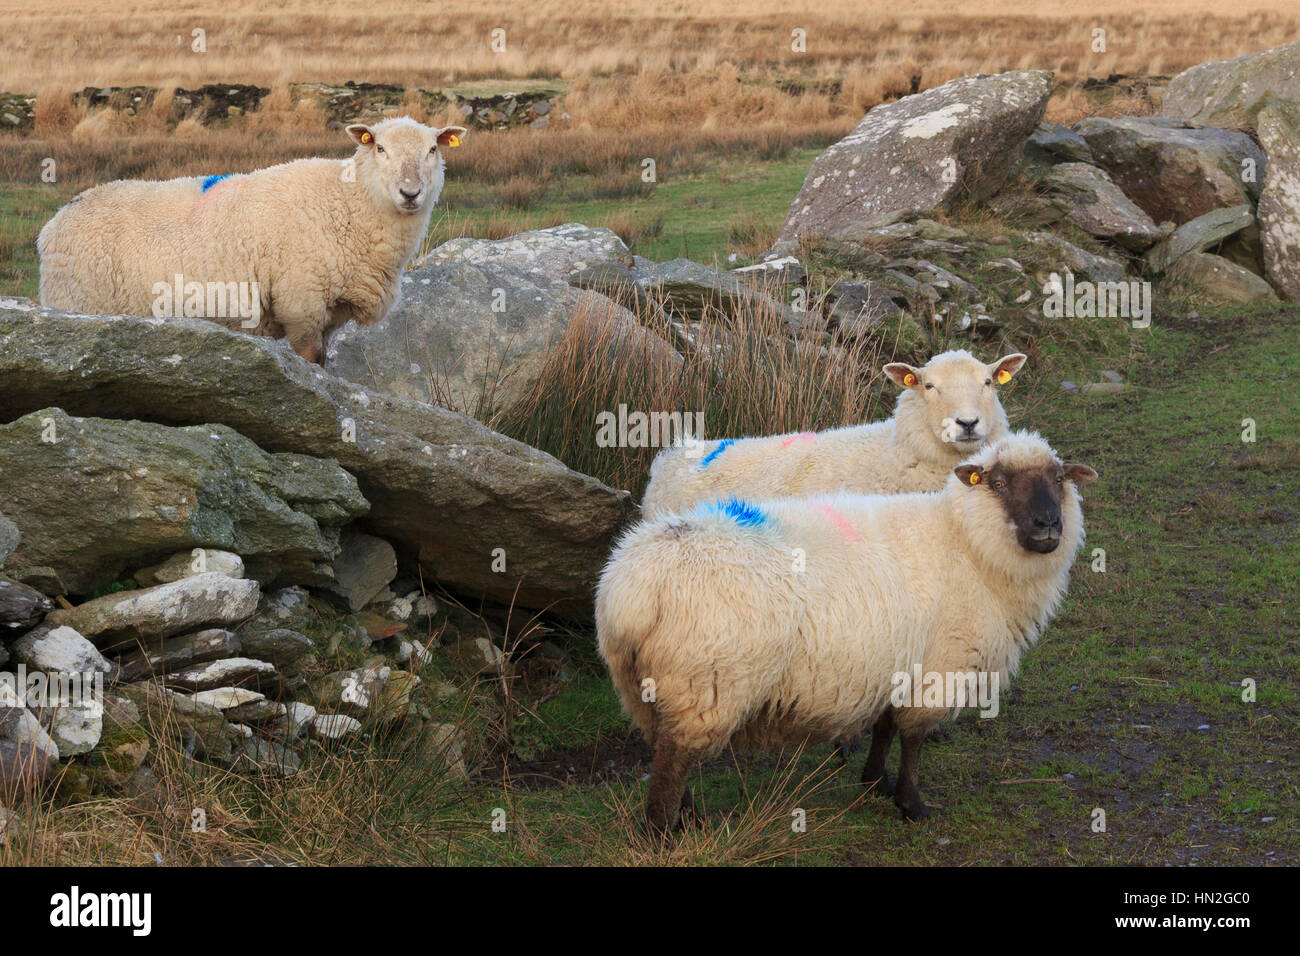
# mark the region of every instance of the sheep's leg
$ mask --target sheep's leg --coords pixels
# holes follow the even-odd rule
[[[861,734],[848,734],[835,738],[835,745],[834,756],[838,759],[840,767],[847,764],[849,756],[856,752],[860,747],[861,741]]]
[[[919,794],[919,760],[921,748],[929,728],[925,727],[913,727],[901,730],[901,756],[897,787],[894,799],[905,818],[913,821],[929,817],[932,813]]]
[[[863,784],[870,787],[873,795],[894,796],[896,786],[890,781],[887,771],[887,762],[896,730],[892,710],[887,708],[873,725],[871,744],[861,779]]]
[[[686,779],[691,760],[691,754],[682,748],[672,736],[660,732],[656,741],[651,770],[651,777],[646,809],[646,821],[652,833],[661,836],[671,831],[678,823],[681,811],[686,800]]]

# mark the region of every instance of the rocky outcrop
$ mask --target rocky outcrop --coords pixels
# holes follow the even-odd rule
[[[371,509],[363,522],[369,531],[409,549],[432,579],[497,600],[584,614],[590,606],[592,590],[612,537],[632,508],[628,495],[571,470],[551,456],[499,434],[459,413],[370,391],[302,361],[273,340],[240,334],[209,322],[74,315],[13,300],[0,300],[0,420],[7,421],[54,404],[71,414],[137,418],[177,425],[223,423],[268,450],[332,458],[355,478]],[[493,571],[495,548],[504,554],[506,571]]]
[[[1121,191],[1104,171],[1084,163],[1063,163],[1056,166],[1044,177],[1043,182],[1065,211],[1067,219],[1092,236],[1110,241],[1130,251],[1142,252],[1166,235],[1153,220]]]
[[[531,277],[543,276],[566,281],[586,269],[599,266],[633,266],[633,256],[619,236],[609,229],[589,227],[580,223],[569,223],[558,226],[524,232],[499,240],[464,238],[452,239],[412,262],[412,268],[460,262],[482,265],[500,264],[521,270]]]
[[[988,197],[1003,183],[1020,158],[1026,141],[1041,119],[1052,87],[1050,72],[1011,72],[990,76],[961,77],[930,90],[873,108],[850,134],[818,156],[790,209],[774,251],[794,251],[785,247],[800,239],[856,240],[867,230],[913,215],[950,207],[960,196],[973,202]]]

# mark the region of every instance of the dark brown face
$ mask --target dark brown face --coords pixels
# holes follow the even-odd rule
[[[1061,505],[1067,481],[1081,483],[1096,479],[1096,472],[1087,466],[1076,464],[1053,464],[1040,467],[1015,469],[996,463],[987,469],[966,465],[958,467],[955,472],[964,483],[983,486],[999,502],[1008,518],[1014,525],[1020,546],[1030,552],[1045,554],[1053,552],[1059,546],[1063,530]]]

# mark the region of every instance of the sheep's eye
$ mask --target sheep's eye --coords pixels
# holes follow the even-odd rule
[[[924,387],[928,390],[932,390],[935,386],[932,384],[927,383]]]
[[[384,147],[380,146],[377,145],[376,148],[378,153],[385,153],[385,151]]]
[[[1057,484],[1062,484],[1063,482],[1063,476],[1059,475],[1055,479]]]
[[[987,378],[984,384],[987,388],[988,387],[992,385],[992,380]]]
[[[995,480],[992,484],[993,490],[1002,490],[1005,486],[1005,481],[1001,480]]]
[[[434,154],[438,151],[436,146],[432,148],[431,147],[430,151],[430,155]]]

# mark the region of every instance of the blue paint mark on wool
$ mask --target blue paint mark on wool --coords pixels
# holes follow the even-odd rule
[[[726,501],[718,501],[712,507],[720,513],[730,518],[743,527],[754,527],[765,523],[768,517],[756,506],[746,501],[731,498]]]
[[[233,174],[221,174],[219,175],[212,175],[205,178],[202,183],[201,191],[205,193],[217,183],[227,178]]]
[[[734,439],[727,439],[720,442],[701,462],[700,468],[705,468],[711,463],[724,451],[734,443]]]

